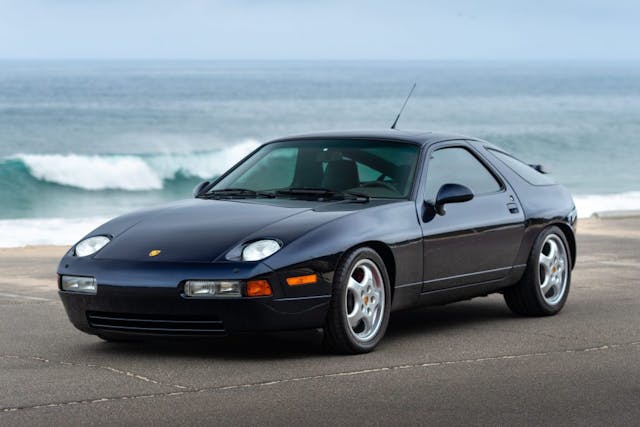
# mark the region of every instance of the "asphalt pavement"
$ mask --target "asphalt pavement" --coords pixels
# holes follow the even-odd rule
[[[523,318],[512,315],[499,294],[440,307],[424,308],[393,314],[386,337],[374,353],[356,356],[338,356],[324,352],[319,331],[236,336],[205,342],[107,343],[73,329],[56,294],[55,267],[64,249],[0,251],[0,425],[226,425],[249,424],[272,425],[609,425],[639,425],[640,414],[640,219],[593,220],[579,236],[579,256],[567,305],[557,317]]]

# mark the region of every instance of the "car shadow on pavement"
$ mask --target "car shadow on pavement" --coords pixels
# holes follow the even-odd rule
[[[170,357],[211,359],[212,358],[244,360],[293,359],[332,355],[323,344],[323,334],[321,329],[269,333],[244,334],[217,338],[198,340],[177,339],[173,340],[155,340],[129,343],[96,341],[92,346],[94,351],[101,354],[112,353],[119,356]],[[413,309],[392,314],[390,322],[383,344],[388,344],[400,339],[426,337],[432,334],[460,328],[483,325],[492,322],[499,322],[515,318],[505,306],[494,301],[478,299],[471,302],[464,302],[441,306]]]
[[[443,331],[451,331],[468,326],[476,327],[490,323],[495,323],[505,321],[511,321],[515,318],[504,302],[480,298],[470,301],[465,301],[444,305],[413,309],[397,312],[392,315],[385,339],[401,338],[413,335],[423,335],[437,333]]]
[[[158,339],[135,342],[105,342],[96,337],[96,341],[93,345],[93,350],[100,354],[111,353],[115,356],[160,357],[168,357],[202,359],[266,360],[271,359],[297,359],[316,356],[325,352],[323,344],[323,335],[321,330],[303,330],[272,333],[253,333],[202,339]]]

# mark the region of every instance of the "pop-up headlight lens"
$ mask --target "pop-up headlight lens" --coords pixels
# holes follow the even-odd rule
[[[97,294],[97,283],[95,277],[73,276],[63,275],[61,278],[61,286],[62,290],[66,291],[82,293],[91,294]]]
[[[219,297],[241,297],[241,283],[238,281],[218,281],[196,280],[190,280],[184,283],[184,292],[185,296],[192,297],[200,297],[204,298]]]
[[[272,255],[276,252],[281,249],[282,246],[281,243],[276,240],[270,239],[263,239],[250,243],[243,248],[242,255],[242,261],[258,261],[266,258]]]
[[[106,236],[93,236],[95,237],[90,237],[78,243],[75,247],[75,255],[81,257],[89,256],[95,253],[101,249],[110,242],[110,238]]]

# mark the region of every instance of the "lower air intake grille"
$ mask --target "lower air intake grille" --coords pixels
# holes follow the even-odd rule
[[[216,317],[206,316],[182,316],[127,314],[117,313],[88,312],[87,315],[90,327],[97,329],[123,332],[157,334],[178,335],[204,335],[225,334],[223,322]]]

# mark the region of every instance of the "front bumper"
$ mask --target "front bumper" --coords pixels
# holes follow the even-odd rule
[[[75,327],[84,332],[112,338],[128,336],[163,336],[167,337],[186,336],[213,336],[245,332],[305,329],[321,327],[324,323],[330,299],[332,273],[318,271],[319,283],[292,288],[287,286],[285,279],[293,273],[300,270],[300,265],[294,270],[273,271],[262,263],[180,264],[173,265],[145,262],[134,262],[72,259],[67,262],[63,258],[58,274],[83,275],[96,277],[98,288],[96,296],[60,290],[59,294],[70,320]],[[274,295],[267,297],[210,298],[191,298],[183,296],[181,284],[187,279],[233,280],[245,280],[263,277],[269,281]]]

